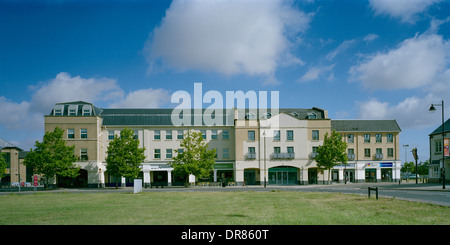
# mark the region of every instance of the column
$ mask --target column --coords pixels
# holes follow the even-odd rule
[[[172,186],[172,179],[171,172],[173,171],[169,170],[167,171],[168,179],[168,186]]]
[[[121,187],[126,187],[126,178],[122,176],[121,179]]]
[[[144,170],[143,175],[143,180],[145,189],[146,188],[150,186],[150,171],[148,170]]]
[[[217,182],[217,169],[213,169],[214,175],[214,182]]]

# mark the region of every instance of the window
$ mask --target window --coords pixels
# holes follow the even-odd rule
[[[381,143],[382,141],[382,134],[377,134],[375,135],[376,139],[376,143]]]
[[[80,160],[83,161],[88,161],[88,158],[87,149],[80,149]]]
[[[387,134],[387,143],[393,143],[393,134]]]
[[[217,140],[217,130],[212,130],[211,139],[213,140]]]
[[[435,141],[435,153],[442,153],[442,142],[440,141]]]
[[[181,148],[175,151],[177,151],[177,154],[181,154],[185,151],[183,150],[185,149]]]
[[[74,133],[74,129],[68,129],[68,139],[74,139],[75,137]]]
[[[274,136],[273,140],[276,141],[280,141],[281,135],[280,130],[274,130]]]
[[[389,148],[388,147],[387,152],[388,157],[393,157],[394,153],[393,155],[393,148]]]
[[[177,133],[177,139],[183,140],[182,139],[184,138],[184,134],[183,130],[178,130]]]
[[[293,130],[287,130],[287,139],[288,141],[292,141],[294,138]]]
[[[138,139],[138,133],[139,131],[138,130],[134,130],[133,138],[136,139]]]
[[[371,148],[365,148],[364,151],[364,157],[370,157],[371,156],[370,149]]]
[[[154,140],[160,140],[161,139],[160,130],[155,130],[154,133]]]
[[[312,140],[318,141],[319,139],[319,131],[317,130],[312,130]]]
[[[227,130],[223,130],[222,133],[222,139],[224,140],[228,140],[229,138],[229,131]]]
[[[382,159],[383,158],[382,149],[380,148],[376,148],[376,158],[378,159]]]
[[[370,134],[364,134],[364,143],[370,143]]]
[[[88,109],[83,109],[83,116],[90,116],[90,110]]]
[[[281,153],[281,151],[280,147],[274,147],[274,153],[277,154]]]
[[[287,153],[294,153],[294,147],[287,147]]]
[[[352,148],[348,148],[348,155],[347,153],[348,159],[355,159],[354,149]]]
[[[172,154],[172,149],[166,149],[166,159],[169,159],[173,157]]]
[[[255,154],[255,147],[248,147],[248,153],[251,154]]]
[[[166,140],[171,140],[172,138],[172,130],[166,130]]]
[[[206,130],[201,130],[203,140],[204,139],[208,138],[207,137]]]
[[[223,148],[223,159],[227,159],[230,158],[229,151],[229,149],[227,148]]]
[[[248,141],[255,141],[255,131],[248,131]]]
[[[317,146],[313,146],[312,149],[312,158],[314,158],[319,154],[317,153],[318,147]]]
[[[86,139],[87,137],[87,129],[80,129],[80,134],[82,139]]]
[[[159,149],[154,149],[154,158],[156,159],[160,159],[161,157],[161,150]]]
[[[114,140],[114,136],[115,137],[114,131],[108,131],[108,140]]]
[[[75,109],[70,109],[69,111],[69,115],[72,116],[76,116],[77,114]]]
[[[352,134],[348,134],[347,137],[347,142],[350,143],[354,143],[354,135]]]
[[[60,109],[55,109],[54,114],[56,116],[61,116],[62,114],[62,110]]]

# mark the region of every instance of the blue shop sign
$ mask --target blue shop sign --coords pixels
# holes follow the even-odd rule
[[[388,162],[390,163],[380,163],[379,166],[382,167],[392,167],[393,166],[392,162]]]

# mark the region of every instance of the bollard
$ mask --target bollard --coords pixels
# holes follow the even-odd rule
[[[371,191],[375,191],[376,193],[376,200],[378,200],[378,187],[368,187],[368,198],[370,198]]]

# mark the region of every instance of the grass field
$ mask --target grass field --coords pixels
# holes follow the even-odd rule
[[[284,192],[243,192],[149,192],[138,194],[118,193],[41,193],[26,195],[19,195],[15,194],[0,196],[0,224],[41,225],[126,225],[130,224],[139,225],[149,224],[154,225],[291,225],[338,225],[342,224],[351,225],[384,225],[411,224],[415,225],[430,224],[450,224],[450,208],[436,205],[383,198],[377,200],[357,195],[332,193]]]

